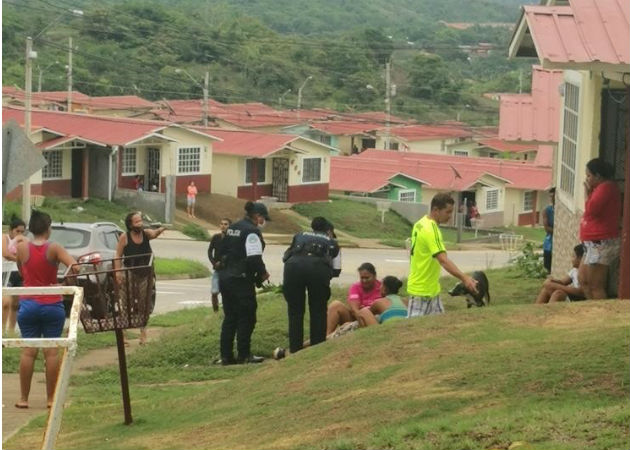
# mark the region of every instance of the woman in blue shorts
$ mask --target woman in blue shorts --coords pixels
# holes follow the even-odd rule
[[[76,262],[61,245],[48,241],[51,231],[51,217],[44,212],[33,211],[29,223],[29,229],[34,239],[20,241],[17,246],[17,259],[18,267],[22,275],[24,287],[45,287],[57,284],[57,269],[59,262],[77,271]],[[17,320],[23,338],[57,338],[61,336],[65,320],[65,311],[61,295],[20,295]],[[38,348],[24,348],[21,354],[19,371],[21,394],[19,401],[14,405],[18,408],[28,408],[28,401],[35,360],[38,353]],[[58,348],[44,348],[47,397],[48,407],[52,404],[59,369]]]

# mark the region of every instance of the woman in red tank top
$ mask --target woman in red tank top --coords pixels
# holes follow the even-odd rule
[[[584,243],[585,251],[579,270],[579,282],[583,289],[587,299],[604,299],[609,297],[607,291],[608,267],[619,259],[620,249],[620,239],[621,197],[620,190],[612,179],[614,171],[612,167],[601,158],[597,158],[588,162],[586,166],[585,196],[586,202],[580,225],[580,240]]]
[[[48,214],[33,210],[29,224],[29,230],[33,235],[32,241],[22,241],[17,246],[17,261],[23,280],[23,287],[35,287],[57,285],[57,265],[61,262],[76,271],[79,266],[72,266],[77,262],[58,244],[49,242],[51,219]],[[61,336],[65,319],[64,308],[61,295],[22,295],[20,297],[17,321],[23,338],[37,338],[41,337],[52,338]],[[38,353],[38,348],[23,348],[20,360],[20,377],[21,397],[15,405],[18,408],[28,408],[28,401],[35,360]],[[43,350],[45,361],[47,400],[49,407],[53,399],[59,368],[58,350],[54,348],[47,348]]]

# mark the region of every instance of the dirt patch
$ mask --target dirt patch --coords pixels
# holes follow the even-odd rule
[[[542,305],[540,310],[529,314],[524,311],[521,314],[512,316],[508,319],[508,322],[519,326],[527,325],[527,326],[559,329],[580,328],[599,328],[605,324],[611,324],[611,319],[616,316],[621,320],[626,320],[630,310],[630,302],[626,301],[612,300],[601,301],[600,299],[593,301],[568,303],[562,303],[555,305]]]
[[[218,229],[218,224],[222,218],[229,218],[234,221],[239,220],[244,216],[244,207],[246,200],[218,194],[199,194],[197,197],[195,211],[197,216],[201,219],[211,223]],[[273,208],[270,212],[271,220],[265,227],[264,233],[293,234],[303,229],[292,216],[287,215]],[[177,197],[177,207],[186,211],[186,201],[185,196]]]

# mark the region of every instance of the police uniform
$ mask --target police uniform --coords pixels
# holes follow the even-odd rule
[[[262,284],[262,278],[267,272],[262,257],[263,250],[265,245],[260,230],[249,219],[245,218],[231,225],[227,230],[220,249],[219,256],[225,268],[219,271],[219,281],[225,315],[222,326],[220,342],[221,361],[225,364],[240,362],[247,362],[251,357],[251,338],[256,322],[256,312],[257,306],[255,290],[255,286]],[[237,342],[238,360],[234,360],[233,343],[236,335]]]
[[[308,288],[308,299],[310,318],[310,344],[314,345],[326,340],[326,324],[327,302],[330,297],[330,279],[334,274],[338,275],[340,271],[333,270],[333,260],[339,258],[339,248],[336,241],[323,232],[300,232],[295,235],[291,245],[283,257],[284,265],[283,293],[288,306],[290,352],[295,352],[303,348],[303,323],[305,311],[305,292]]]

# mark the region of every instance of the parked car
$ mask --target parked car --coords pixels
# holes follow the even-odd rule
[[[57,243],[64,247],[68,252],[79,263],[94,263],[96,271],[112,270],[111,259],[115,258],[118,240],[123,231],[119,226],[112,222],[74,223],[53,223],[51,227],[52,231],[49,240]],[[61,283],[67,269],[63,264],[59,264],[58,278]],[[67,316],[69,316],[72,298],[64,298]],[[98,275],[100,282],[105,282],[105,275]],[[153,284],[153,301],[155,297],[155,278]]]

